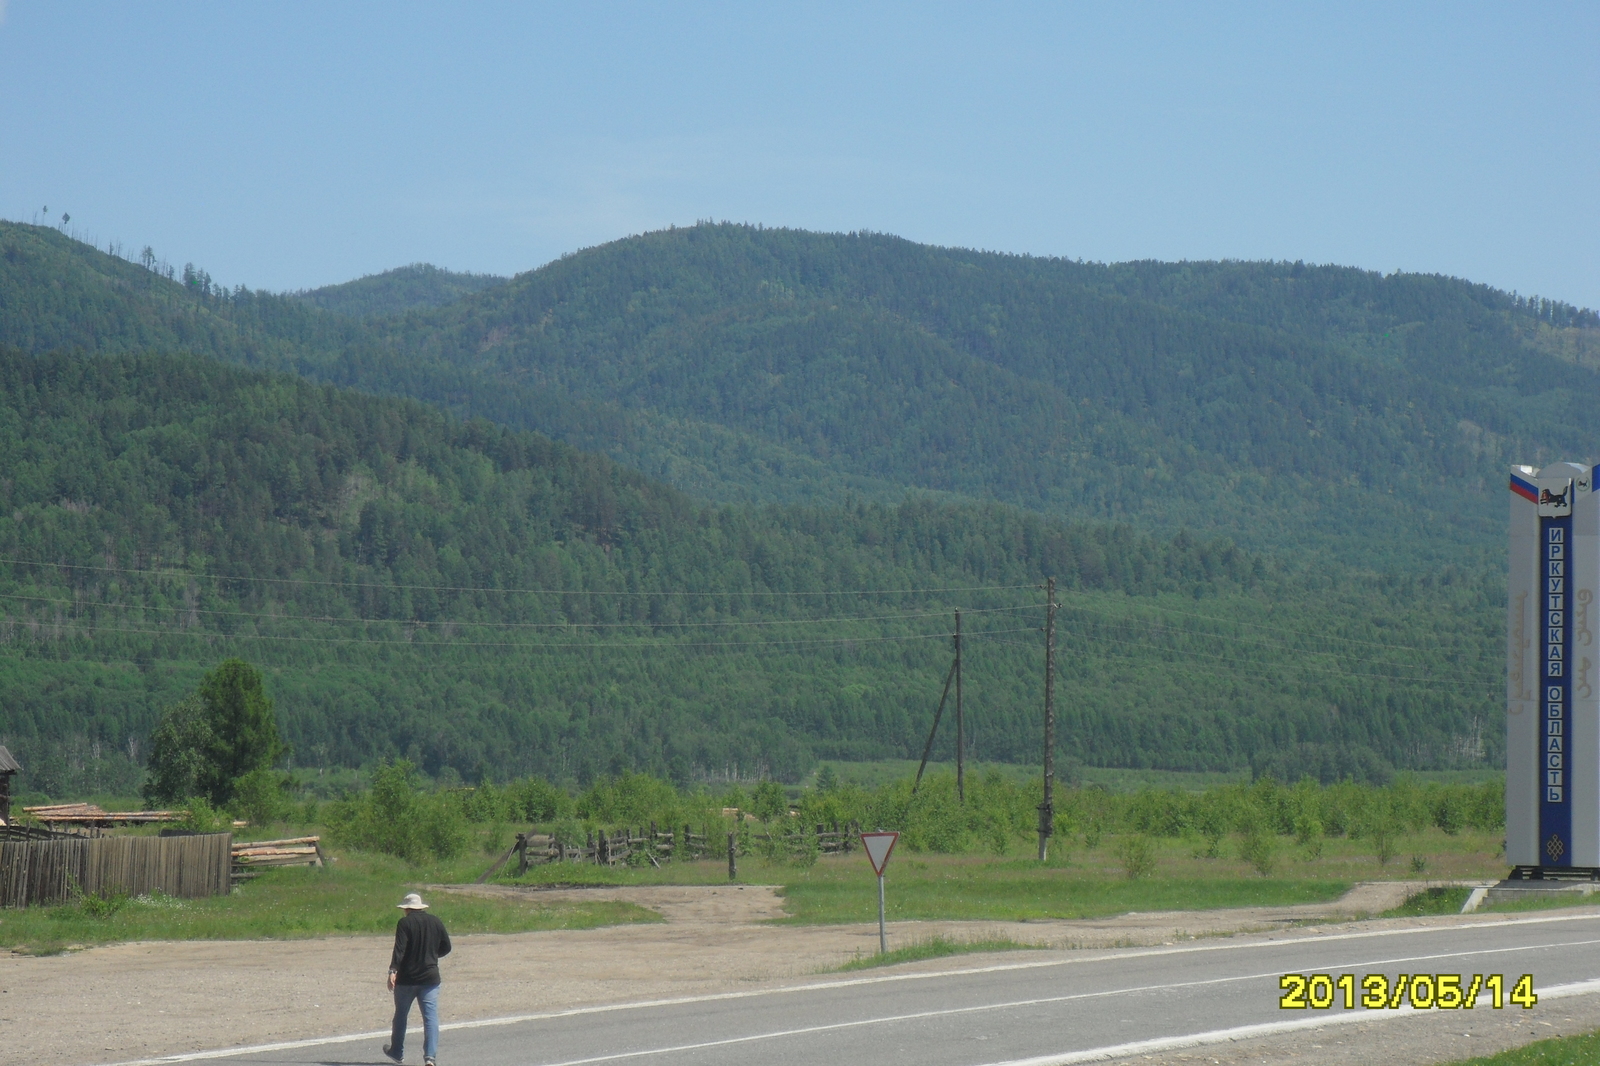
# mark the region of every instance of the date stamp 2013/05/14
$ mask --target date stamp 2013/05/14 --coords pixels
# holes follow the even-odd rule
[[[1284,1009],[1329,1009],[1338,1004],[1348,1011],[1358,1006],[1368,1009],[1398,1009],[1405,1005],[1418,1009],[1472,1009],[1481,1006],[1503,1009],[1508,1003],[1529,1010],[1537,1003],[1532,974],[1523,974],[1512,983],[1508,994],[1506,978],[1500,974],[1399,974],[1392,980],[1385,974],[1314,974],[1284,974],[1280,979],[1280,1007]]]

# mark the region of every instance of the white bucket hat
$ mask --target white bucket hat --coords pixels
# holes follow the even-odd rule
[[[413,910],[428,909],[428,904],[424,903],[418,893],[413,892],[405,896],[402,902],[396,906],[400,909]]]

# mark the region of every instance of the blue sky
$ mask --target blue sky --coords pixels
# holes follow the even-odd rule
[[[153,248],[172,263],[195,262],[224,282],[277,289],[322,285],[414,261],[503,274],[529,269],[569,251],[642,231],[709,218],[829,230],[875,229],[927,242],[1090,259],[1281,258],[1438,272],[1600,307],[1600,4],[914,4],[768,5],[113,3],[0,0],[0,216],[31,221],[46,206],[87,238]]]

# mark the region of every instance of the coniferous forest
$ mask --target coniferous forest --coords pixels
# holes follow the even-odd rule
[[[222,290],[200,269],[108,255],[42,227],[0,226],[0,741],[25,758],[32,788],[63,792],[135,785],[154,721],[218,661],[238,655],[263,668],[297,765],[350,766],[392,756],[469,779],[531,772],[579,783],[629,768],[692,779],[803,775],[816,761],[918,756],[950,662],[954,610],[963,610],[964,674],[972,758],[1038,761],[1045,577],[1057,578],[1060,757],[1100,765],[1380,779],[1393,770],[1489,766],[1499,758],[1505,464],[1596,457],[1596,432],[1579,416],[1595,387],[1595,315],[1450,279],[1281,263],[1091,264],[932,248],[892,238],[708,225],[649,234],[572,255],[510,281],[413,267],[306,294]]]

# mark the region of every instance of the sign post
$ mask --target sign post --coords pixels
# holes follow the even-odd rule
[[[1600,879],[1600,679],[1595,641],[1597,598],[1600,593],[1600,492],[1595,492],[1593,467],[1559,461],[1540,468],[1512,466],[1509,479],[1510,529],[1507,614],[1507,727],[1506,854],[1517,880]]]
[[[880,954],[887,954],[886,932],[884,874],[887,862],[898,838],[898,832],[874,832],[860,834],[864,849],[877,875],[880,942]]]

